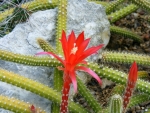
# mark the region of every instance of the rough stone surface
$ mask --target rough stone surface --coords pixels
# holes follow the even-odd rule
[[[18,53],[26,55],[33,55],[38,52],[43,51],[36,42],[36,38],[41,37],[48,41],[53,45],[55,45],[55,33],[57,10],[57,8],[53,9],[52,9],[44,11],[40,11],[35,13],[31,15],[28,21],[28,22],[17,25],[12,32],[0,39],[0,49],[7,50],[16,53]],[[90,3],[85,0],[69,0],[68,7],[68,15],[67,34],[69,34],[73,29],[75,32],[77,36],[82,30],[83,32],[84,29],[85,37],[92,37],[92,41],[89,46],[101,44],[99,43],[106,43],[106,46],[109,40],[109,23],[107,19],[105,14],[104,9],[101,5],[97,5],[93,3]],[[53,71],[54,70],[47,67],[40,67],[34,66],[36,67],[22,65],[20,64],[13,63],[0,60],[0,67],[5,69],[8,70],[12,71],[21,75],[37,81],[49,86],[52,86],[53,82],[52,81]],[[25,101],[35,105],[35,106],[39,106],[43,109],[45,109],[47,113],[51,112],[50,111],[50,106],[51,102],[48,100],[29,92],[8,84],[1,82],[0,83],[0,94],[9,96],[10,97],[14,97]],[[7,111],[0,109],[0,113],[9,113],[11,112]]]

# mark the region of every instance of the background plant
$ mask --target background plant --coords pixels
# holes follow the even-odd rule
[[[58,3],[56,0],[49,3],[45,0],[42,4],[40,0],[36,0],[29,3],[25,3],[28,8],[24,9],[24,4],[19,7],[14,7],[9,8],[7,7],[3,7],[3,12],[0,13],[0,19],[1,25],[0,30],[1,36],[5,35],[12,30],[15,26],[15,24],[22,22],[21,20],[16,20],[19,18],[14,14],[24,15],[21,13],[22,9],[27,12],[25,18],[23,18],[23,21],[27,20],[30,13],[40,10],[43,10],[51,8],[58,7],[60,11],[60,14],[58,14],[57,29],[57,39],[58,41],[60,37],[62,29],[66,29],[66,8],[62,7],[63,6],[67,7],[67,1],[61,0]],[[144,8],[149,12],[150,6],[149,0],[139,0],[139,2],[132,0],[127,3],[123,0],[117,0],[115,1],[106,3],[101,1],[90,1],[95,3],[102,4],[106,8],[106,12],[110,21],[112,25],[110,28],[111,34],[115,35],[119,35],[127,38],[131,38],[135,43],[139,44],[143,43],[142,37],[135,33],[123,28],[116,26],[118,21],[122,18],[129,15],[135,11],[140,8]],[[52,112],[57,113],[59,109],[59,105],[61,101],[61,96],[60,92],[62,83],[62,77],[59,75],[63,74],[56,69],[55,68],[55,73],[54,80],[56,84],[54,84],[54,89],[58,91],[56,91],[34,81],[30,80],[26,78],[22,78],[14,73],[8,72],[5,70],[1,69],[0,74],[1,79],[0,80],[14,85],[30,91],[48,99],[54,102],[53,105]],[[103,63],[112,64],[112,62],[116,63],[129,64],[135,61],[142,66],[149,66],[150,64],[149,62],[150,56],[145,54],[125,52],[107,51],[102,52],[102,59]],[[6,51],[0,50],[0,58],[3,60],[15,62],[20,63],[27,65],[38,66],[42,65],[43,66],[49,66],[56,67],[61,64],[57,61],[48,57],[39,58],[34,56],[29,56],[16,54]],[[118,83],[124,85],[126,84],[127,74],[121,71],[115,70],[105,65],[100,65],[100,66],[96,63],[88,63],[89,67],[97,72],[101,76],[110,80],[116,83],[116,87],[118,87]],[[146,81],[139,79],[137,83],[136,90],[140,90],[131,98],[130,107],[149,100],[149,95],[150,91],[149,87],[150,83]],[[89,91],[80,80],[78,80],[79,92],[88,102],[88,103],[92,108],[95,112],[102,112],[102,110],[107,113],[109,108],[103,108],[94,98]],[[8,104],[12,101],[8,97],[0,97],[1,102],[0,107],[16,112],[23,110],[26,112],[31,112],[28,106],[32,105],[27,105],[26,109],[21,109],[17,102],[13,105]],[[87,110],[78,105],[73,102],[69,102],[69,111],[75,112],[82,111],[82,113],[87,112]],[[55,51],[48,43],[41,39],[38,39],[39,44],[44,51]],[[58,53],[62,55],[60,43],[57,41],[57,50],[60,52]],[[18,81],[24,80],[28,85],[24,85]],[[9,15],[12,20],[8,21]],[[144,75],[147,77],[146,69]],[[114,92],[114,94],[118,94],[119,91]],[[143,75],[139,71],[139,76]],[[25,106],[23,102],[20,106]],[[16,12],[15,12],[17,8],[20,9]],[[122,7],[124,3],[127,5]],[[30,85],[34,83],[36,85]],[[13,107],[17,105],[17,108]],[[93,99],[95,101],[90,101]],[[62,15],[63,12],[65,15]],[[5,101],[2,101],[5,98]],[[149,21],[149,19],[145,18]],[[39,87],[37,90],[37,86]],[[43,112],[42,110],[39,112]],[[12,78],[13,75],[13,80]]]

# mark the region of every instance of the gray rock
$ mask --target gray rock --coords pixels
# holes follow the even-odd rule
[[[31,15],[29,19],[26,23],[18,24],[14,29],[12,32],[0,39],[0,49],[10,51],[15,53],[19,53],[25,55],[33,55],[38,52],[43,51],[39,46],[35,40],[39,37],[43,38],[48,41],[54,46],[55,44],[55,36],[56,30],[55,32],[56,24],[57,8],[53,9],[43,11],[39,11]],[[85,37],[93,37],[89,46],[96,45],[103,43],[107,44],[109,40],[109,23],[106,16],[104,8],[100,5],[94,4],[95,3],[90,3],[85,0],[69,0],[68,7],[68,15],[67,30],[67,34],[69,34],[73,29],[75,32],[77,36],[81,31],[84,31],[85,35]],[[0,67],[10,71],[12,71],[16,73],[29,78],[35,80],[51,87],[53,83],[52,80],[53,73],[53,69],[47,67],[27,66],[21,64],[13,63],[5,61],[0,60]],[[45,110],[46,110],[47,113],[50,113],[50,106],[51,102],[50,101],[39,96],[11,85],[10,85],[6,83],[0,82],[0,94],[9,96],[10,97],[14,97],[20,99],[40,107]],[[0,113],[4,113],[7,111],[0,109]],[[95,60],[97,58],[97,54],[95,58],[91,57],[90,60],[93,59]],[[8,111],[7,113],[12,113]]]

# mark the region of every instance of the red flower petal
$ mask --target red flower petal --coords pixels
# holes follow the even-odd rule
[[[84,51],[88,45],[90,40],[90,38],[89,38],[85,40],[79,45],[76,55],[77,58],[82,55]]]
[[[74,89],[75,93],[77,93],[77,84],[75,71],[71,71],[73,72],[70,72],[70,76]]]
[[[73,31],[72,30],[71,34],[68,39],[68,50],[69,56],[71,53],[71,51],[74,46],[75,42],[75,35]]]
[[[54,56],[57,60],[59,60],[64,66],[65,64],[65,62],[58,56],[51,52],[40,52],[35,55],[44,55],[45,54]]]
[[[77,38],[75,44],[76,42],[77,48],[84,40],[84,32],[83,32],[79,34]]]
[[[92,47],[84,51],[82,55],[75,61],[75,64],[77,64],[84,59],[92,54],[97,52],[98,50],[104,46],[104,44],[101,44],[101,45],[94,47]]]
[[[102,85],[102,82],[98,75],[93,71],[90,69],[83,66],[78,66],[77,65],[76,70],[80,70],[84,71],[88,73],[94,78],[97,80],[100,85]]]

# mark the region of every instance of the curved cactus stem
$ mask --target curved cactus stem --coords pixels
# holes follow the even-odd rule
[[[104,62],[109,62],[122,63],[129,64],[135,61],[136,61],[138,65],[150,66],[150,56],[146,55],[139,54],[133,53],[118,52],[104,51],[102,54],[102,58]]]
[[[24,77],[2,69],[0,69],[0,80],[4,82],[8,83],[21,88],[34,93],[50,100],[58,104],[58,106],[61,102],[61,94],[56,91],[55,91],[51,88],[49,88],[49,87],[37,82]],[[69,106],[68,106],[70,111],[74,113],[78,113],[76,112],[81,111],[83,113],[87,113],[89,112],[84,109],[79,105],[78,105],[71,101],[69,101]]]
[[[102,110],[102,107],[100,105],[90,92],[78,77],[77,78],[78,88],[79,94],[83,96],[88,103],[91,108],[92,108],[95,113],[96,113],[101,110]]]
[[[139,43],[142,42],[142,37],[141,37],[135,33],[127,29],[118,27],[116,26],[110,26],[110,30],[112,35],[115,34],[117,34],[125,37],[126,38],[130,38]]]
[[[16,113],[31,113],[31,109],[30,108],[31,104],[21,101],[17,99],[4,96],[0,95],[0,108],[3,108]],[[36,111],[39,111],[41,113],[47,113],[45,111],[40,109],[41,108],[36,108]]]
[[[116,94],[111,97],[110,106],[110,110],[109,108],[110,112],[108,113],[122,113],[123,107],[123,102],[122,97],[118,94]]]
[[[139,7],[133,4],[131,4],[129,5],[128,6],[123,8],[118,11],[115,12],[108,15],[108,20],[109,18],[110,23],[113,23],[122,18],[137,10],[138,8]]]

